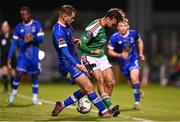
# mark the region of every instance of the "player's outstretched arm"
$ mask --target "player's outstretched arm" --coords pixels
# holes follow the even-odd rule
[[[87,72],[87,69],[83,66],[85,65],[78,64],[77,62],[69,52],[67,47],[62,47],[64,48],[60,48],[60,49],[64,56],[66,56],[67,59],[76,66],[79,70],[83,72]]]
[[[142,40],[139,40],[138,42],[139,56],[142,61],[145,61],[145,57],[143,51],[144,49],[144,45]]]

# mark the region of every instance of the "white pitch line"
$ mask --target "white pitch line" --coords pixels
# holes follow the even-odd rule
[[[120,117],[127,119],[132,119],[136,121],[150,122],[152,122],[154,121],[142,118],[128,116],[124,115],[120,115]],[[43,99],[40,99],[41,102],[46,104],[55,105],[55,102]],[[17,97],[25,99],[31,100],[33,99],[29,96],[24,95],[22,94],[18,94]],[[76,107],[71,105],[66,108],[72,109],[76,109]],[[93,109],[92,108],[91,112],[98,113],[98,111]]]

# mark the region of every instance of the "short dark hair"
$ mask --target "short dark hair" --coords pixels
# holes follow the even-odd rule
[[[125,14],[121,9],[117,8],[112,8],[106,12],[105,17],[109,17],[111,19],[115,18],[118,22],[123,21],[124,21],[125,17]]]
[[[76,13],[76,11],[74,7],[70,5],[64,5],[59,8],[59,13],[60,15],[64,13],[68,15],[72,15],[73,12]]]
[[[27,11],[30,13],[31,13],[31,8],[26,6],[24,6],[20,8],[20,11],[26,10]]]

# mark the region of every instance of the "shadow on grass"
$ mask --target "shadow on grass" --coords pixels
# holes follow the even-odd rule
[[[21,107],[23,108],[24,107],[29,107],[34,106],[32,103],[30,104],[24,104],[18,105],[20,104],[16,105],[18,104],[11,104],[3,107],[9,108],[12,107],[22,108]]]
[[[67,113],[65,117],[65,115],[63,116],[64,115],[60,115],[56,117],[50,118],[52,119],[44,120],[45,121],[98,121],[99,119],[103,119],[101,117],[97,116],[95,117],[91,116],[91,117],[88,115],[73,115],[72,117],[72,114],[68,114],[67,116]]]

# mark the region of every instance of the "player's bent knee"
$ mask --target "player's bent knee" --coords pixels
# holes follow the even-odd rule
[[[86,94],[94,90],[92,83],[87,83],[85,89],[84,87],[84,91],[86,92]]]

